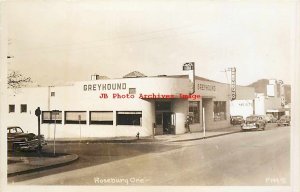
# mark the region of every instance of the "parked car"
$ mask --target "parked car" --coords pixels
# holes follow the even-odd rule
[[[265,123],[266,125],[270,120],[270,118],[268,116],[264,115],[258,115],[260,118],[261,116],[261,118]]]
[[[243,118],[243,116],[231,116],[230,123],[233,125],[240,125],[244,123],[245,121]]]
[[[288,115],[283,115],[283,117],[282,115],[278,121],[277,120],[277,125],[280,126],[289,126],[290,125],[291,117]]]
[[[241,125],[241,129],[244,130],[252,130],[250,129],[259,130],[257,129],[265,130],[266,124],[265,118],[264,120],[262,116],[254,115],[252,115],[247,117],[245,123]]]
[[[277,118],[274,117],[273,114],[266,114],[266,115],[268,118],[268,123],[276,123],[277,119]]]
[[[24,133],[24,132],[21,127],[16,126],[12,126],[7,128],[7,146],[9,151],[13,151],[30,150],[35,150],[39,149],[39,140],[38,136],[33,133]],[[41,148],[42,147],[47,144],[46,143],[43,135],[40,135]]]

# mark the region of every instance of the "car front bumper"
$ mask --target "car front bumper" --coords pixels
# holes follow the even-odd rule
[[[34,150],[38,148],[39,147],[39,143],[38,139],[35,139],[30,141],[17,143],[19,146],[21,150]],[[44,146],[48,144],[44,141],[46,140],[41,140],[41,146]]]
[[[244,130],[257,129],[257,126],[254,124],[244,124],[240,127]]]

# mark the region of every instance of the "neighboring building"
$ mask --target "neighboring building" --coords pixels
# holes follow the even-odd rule
[[[269,80],[269,84],[265,87],[265,91],[262,93],[256,93],[255,104],[255,114],[260,115],[272,114],[275,116],[274,117],[278,118],[283,115],[288,114],[289,114],[290,109],[286,105],[286,99],[284,85],[279,81],[272,79],[273,80]]]
[[[181,134],[186,132],[185,125],[188,114],[192,119],[190,127],[192,132],[203,130],[203,110],[205,119],[206,129],[211,130],[218,128],[224,128],[230,126],[230,112],[229,85],[217,82],[196,76],[195,84],[196,90],[193,95],[189,97],[189,81],[187,75],[167,76],[163,75],[159,76],[148,77],[138,72],[133,72],[119,79],[110,79],[93,76],[93,80],[89,81],[75,82],[74,84],[66,86],[23,88],[15,95],[12,91],[9,96],[9,108],[8,121],[9,125],[18,125],[30,132],[37,132],[37,118],[35,115],[35,108],[40,107],[42,111],[41,122],[41,132],[48,138],[53,138],[54,128],[54,124],[56,121],[56,138],[63,138],[96,137],[107,137],[134,136],[139,132],[141,136],[147,136],[163,134]],[[237,100],[244,101],[254,101],[254,88],[248,87],[237,86]],[[60,110],[56,115],[52,110]]]
[[[236,116],[238,115],[243,116],[244,119],[249,116],[253,114],[254,114],[254,100],[250,100],[251,99],[247,100],[235,100],[230,102],[230,115],[232,116]]]

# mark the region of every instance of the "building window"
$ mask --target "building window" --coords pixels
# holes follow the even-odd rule
[[[140,126],[142,122],[142,112],[140,111],[117,111],[117,125],[125,125]]]
[[[113,112],[111,111],[90,111],[90,124],[96,124],[109,125],[113,125]]]
[[[65,111],[65,124],[86,124],[86,111]]]
[[[21,104],[21,111],[20,109],[21,113],[26,113],[27,111],[27,104]]]
[[[15,111],[15,105],[9,105],[9,113],[14,113]]]
[[[136,88],[129,88],[129,94],[136,94]]]
[[[51,92],[51,97],[55,97],[55,92]]]
[[[155,116],[156,123],[155,121],[156,125],[163,125],[163,113],[159,112],[160,113],[156,113],[156,118]]]
[[[171,111],[171,102],[161,101],[156,101],[155,104],[155,110],[158,111]]]
[[[198,101],[190,101],[189,104],[189,115],[191,118],[191,122],[192,124],[196,123],[200,123],[200,102]]]
[[[226,101],[216,101],[215,100],[214,105],[213,111],[214,121],[226,120]]]
[[[62,122],[62,111],[55,112],[51,111],[42,111],[42,123],[48,123],[53,124],[51,123],[61,124]]]

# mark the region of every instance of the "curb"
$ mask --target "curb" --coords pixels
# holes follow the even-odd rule
[[[12,173],[8,173],[7,176],[8,177],[9,177],[25,174],[31,173],[39,171],[47,170],[48,169],[55,168],[67,165],[72,163],[78,160],[79,158],[80,157],[76,154],[71,154],[75,156],[74,158],[66,162],[59,163],[50,165],[47,165],[43,166],[30,169],[26,170],[18,171]]]
[[[75,140],[66,140],[62,141],[55,141],[57,145],[58,144],[73,143],[78,143],[76,144],[83,143],[132,143],[138,141],[136,140],[81,140],[83,141]],[[51,140],[50,142],[48,139],[47,144],[50,145],[48,144],[53,145],[53,141]]]
[[[97,139],[93,140],[67,140],[55,141],[57,145],[58,144],[73,143],[81,144],[79,143],[131,143],[146,142],[150,142],[154,140],[150,139],[147,139],[139,138],[141,139],[137,139],[121,140],[100,140],[102,139],[98,140]],[[53,145],[53,140],[47,140],[47,144],[49,145]]]
[[[240,129],[239,131],[229,132],[220,134],[214,135],[203,137],[196,138],[190,139],[179,140],[171,141],[169,142],[180,142],[189,141],[200,140],[210,138],[222,136],[232,134],[241,132]]]

